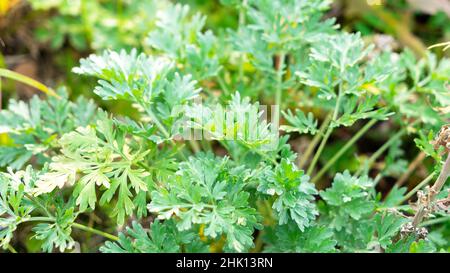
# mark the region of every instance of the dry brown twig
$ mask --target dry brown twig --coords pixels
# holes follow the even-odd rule
[[[444,152],[448,155],[439,176],[432,187],[427,186],[424,191],[420,191],[417,193],[418,199],[416,205],[416,214],[415,214],[412,222],[405,225],[402,229],[402,233],[414,233],[420,237],[424,237],[428,234],[425,228],[418,228],[423,219],[429,216],[429,214],[437,210],[443,210],[447,211],[450,203],[450,196],[444,199],[436,201],[434,200],[442,189],[450,173],[450,125],[444,125],[441,129],[436,139],[433,144],[435,148],[444,147]]]

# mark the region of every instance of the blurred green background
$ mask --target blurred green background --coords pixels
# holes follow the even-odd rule
[[[0,67],[4,67],[29,76],[53,87],[63,84],[67,86],[72,98],[82,94],[89,97],[94,97],[92,92],[93,80],[79,77],[71,72],[72,67],[76,66],[80,58],[95,52],[100,52],[104,49],[136,48],[141,51],[149,52],[144,43],[146,35],[154,28],[157,12],[165,7],[169,1],[164,0],[0,0]],[[389,47],[396,51],[408,46],[418,55],[422,55],[428,46],[450,40],[450,1],[446,0],[335,0],[327,16],[336,18],[342,29],[349,31],[359,31],[371,42],[382,48]],[[191,13],[200,12],[207,15],[206,27],[213,30],[219,38],[227,28],[236,28],[238,13],[222,3],[234,0],[213,0],[209,1],[195,0],[182,0],[177,2],[191,5]],[[3,80],[2,93],[2,108],[9,97],[27,99],[38,91],[16,82]],[[128,112],[129,108],[122,103],[109,104],[98,100],[100,105],[116,113]],[[449,54],[450,51],[435,50],[436,54]]]

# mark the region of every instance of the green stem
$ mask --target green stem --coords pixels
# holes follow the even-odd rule
[[[74,222],[72,226],[81,230],[82,230],[96,234],[104,237],[114,241],[118,241],[119,239],[120,238],[116,236],[99,230],[95,229],[91,227],[85,226],[81,224],[75,223]]]
[[[423,227],[437,224],[444,223],[450,221],[450,215],[448,216],[446,216],[435,219],[430,220],[426,221],[425,221],[418,226]]]
[[[152,170],[150,167],[145,164],[141,162],[137,162],[137,165],[141,167],[146,170],[146,171],[151,172]]]
[[[327,163],[316,175],[312,181],[314,183],[316,183],[325,173],[349,148],[367,132],[377,121],[378,120],[372,119],[374,120],[371,120],[363,127],[345,144]]]
[[[276,223],[276,219],[274,219],[272,204],[269,200],[265,200],[264,199],[263,204],[266,210],[267,214],[267,220],[269,221],[269,225],[274,225]]]
[[[277,71],[277,84],[275,96],[275,105],[279,108],[275,111],[274,116],[274,122],[275,120],[279,126],[280,122],[280,112],[282,108],[282,93],[283,75],[283,71],[285,55],[284,53],[280,53],[278,57],[279,61]]]
[[[158,130],[162,132],[164,136],[168,139],[170,138],[170,134],[168,132],[150,108],[151,107],[147,107],[143,106],[146,110],[147,113],[155,124],[157,126]]]
[[[221,79],[223,78],[218,74],[216,78],[218,83],[223,92],[224,91],[227,96],[231,93],[226,84],[224,80],[225,79]]]
[[[25,84],[33,87],[45,93],[50,96],[57,97],[55,98],[60,98],[60,97],[54,90],[35,80],[29,77],[7,69],[0,68],[0,77],[3,77],[11,79]]]
[[[203,149],[203,150],[207,151],[211,151],[212,149],[211,141],[210,140],[206,140],[204,139],[202,140],[201,141],[201,145]]]
[[[376,177],[374,179],[374,186],[378,185],[379,182],[383,176],[383,173],[381,172],[379,173],[378,173]]]
[[[355,176],[359,176],[364,170],[368,171],[373,164],[378,158],[380,156],[396,141],[406,133],[406,128],[403,128],[386,142],[368,159],[365,164],[362,165],[356,173]]]
[[[303,155],[302,156],[300,161],[298,165],[299,169],[303,169],[304,166],[314,150],[321,138],[324,134],[325,129],[326,129],[330,122],[332,117],[332,114],[328,114],[324,121],[319,129],[318,133],[316,134]]]
[[[415,193],[425,186],[430,183],[430,182],[433,178],[435,174],[434,172],[432,173],[424,179],[406,195],[405,196],[398,204],[399,205],[410,199]]]
[[[277,164],[278,166],[278,162],[274,159],[269,156],[265,153],[262,152],[258,150],[251,150],[254,152],[266,159],[270,161],[270,162],[276,166]]]
[[[227,151],[231,157],[233,157],[231,151],[231,149],[227,143],[226,140],[221,140],[219,139],[218,141]]]
[[[317,151],[314,156],[310,165],[307,171],[307,175],[310,176],[314,170],[315,165],[316,165],[321,154],[327,142],[327,141],[331,134],[333,130],[331,126],[328,126],[327,131],[324,136],[319,146]]]
[[[257,154],[263,158],[267,159],[268,160],[276,166],[277,164],[278,166],[278,162],[274,159],[267,155],[267,154],[255,149],[253,149],[247,145],[245,145],[250,151],[255,153]]]
[[[72,227],[89,232],[96,234],[115,241],[120,240],[117,236],[98,230],[94,228],[90,227],[77,223],[73,222]],[[32,218],[25,219],[20,222],[20,223],[33,222],[39,221],[40,222],[55,222],[56,220],[55,218],[49,217],[30,217]]]
[[[317,150],[309,167],[307,173],[307,175],[311,176],[312,172],[313,172],[315,167],[326,144],[333,131],[334,127],[329,124],[327,128],[326,132],[319,146],[318,150]],[[335,107],[332,118],[332,121],[338,120],[337,119],[339,112],[340,105],[342,97],[342,79],[339,85],[339,91]]]
[[[2,109],[2,99],[3,95],[2,88],[2,81],[0,76],[0,112]]]
[[[264,244],[263,239],[264,234],[264,230],[260,230],[255,240],[255,245],[254,249],[251,250],[252,253],[260,253],[262,249]]]
[[[450,48],[450,41],[448,42],[438,43],[428,47],[427,49],[432,49],[436,47],[444,47],[443,51],[444,51],[449,48]]]
[[[198,141],[193,140],[189,140],[189,143],[194,153],[198,153],[201,149],[198,143],[196,142]]]
[[[164,127],[150,108],[150,106],[148,106],[141,104],[141,105],[145,110],[154,123],[157,127],[160,132],[168,139],[169,139],[173,147],[177,148],[177,144],[175,143],[173,139],[170,139],[170,134],[168,132],[165,127]],[[186,157],[182,151],[177,149],[177,153],[181,156],[183,160],[187,160],[187,158]]]
[[[19,223],[34,222],[38,221],[39,222],[55,222],[55,218],[51,217],[30,217],[32,218],[25,219],[20,221]]]
[[[8,244],[7,245],[7,249],[12,253],[18,253],[12,245]]]
[[[433,190],[431,194],[434,198],[442,189],[450,173],[450,154],[449,154],[443,166],[440,174],[433,186],[432,189]]]
[[[124,26],[123,9],[123,5],[122,0],[118,0],[116,6],[117,4],[117,11],[118,25],[118,29],[120,32],[124,30]]]
[[[367,1],[361,1],[365,6],[366,10],[370,12],[377,17],[383,27],[384,27],[396,37],[400,43],[413,50],[417,57],[424,57],[426,52],[426,48],[422,41],[415,36],[411,31],[407,24],[403,24],[401,20],[396,18],[396,16],[390,13],[386,10],[384,8],[372,5],[368,5]]]
[[[31,201],[37,205],[48,217],[49,218],[53,218],[53,216],[44,205],[40,202],[39,198],[36,198],[31,195],[27,193],[25,193],[25,196]]]
[[[247,0],[242,0],[242,4],[239,11],[238,28],[239,33],[242,34],[242,28],[244,27],[246,18],[245,17],[246,8],[247,4]],[[244,66],[245,56],[243,52],[242,52],[240,57],[239,70],[239,82],[242,82],[244,75]]]

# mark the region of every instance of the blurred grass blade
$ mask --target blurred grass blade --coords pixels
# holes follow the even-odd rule
[[[35,80],[31,78],[26,76],[7,69],[0,68],[0,77],[3,77],[18,81],[33,87],[47,94],[47,95],[55,97],[60,98],[60,97],[54,90]]]
[[[444,49],[444,51],[448,49],[449,47],[450,49],[450,40],[449,42],[445,42],[436,44],[433,45],[428,47],[428,49],[430,49],[438,47],[444,47],[443,51]]]

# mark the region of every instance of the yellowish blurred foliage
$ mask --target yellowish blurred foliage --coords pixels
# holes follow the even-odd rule
[[[360,86],[365,90],[366,90],[371,93],[375,95],[379,95],[380,94],[380,90],[373,84],[369,83],[367,83]]]
[[[223,252],[223,248],[225,244],[226,240],[226,238],[225,236],[221,236],[218,240],[211,243],[209,249],[211,253],[219,253]]]
[[[0,145],[9,145],[11,143],[11,139],[9,137],[7,133],[4,133],[0,134]]]
[[[20,2],[22,0],[0,0],[0,16],[3,16],[7,14],[9,10],[10,10]]]

